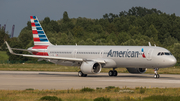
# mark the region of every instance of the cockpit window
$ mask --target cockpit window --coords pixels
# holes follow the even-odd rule
[[[164,55],[164,52],[162,52],[161,55]]]
[[[169,52],[159,52],[157,55],[159,56],[164,55],[173,55]]]
[[[165,53],[165,55],[170,55],[170,53]]]

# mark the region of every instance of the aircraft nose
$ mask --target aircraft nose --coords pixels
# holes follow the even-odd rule
[[[175,57],[173,55],[173,57],[169,59],[169,63],[172,67],[173,66],[175,65],[177,61]]]

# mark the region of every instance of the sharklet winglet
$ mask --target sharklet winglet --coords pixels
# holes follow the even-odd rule
[[[6,40],[5,42],[6,44],[8,49],[11,54],[14,54],[13,50],[11,48],[7,42]]]
[[[13,51],[7,42],[6,40],[5,43],[10,53],[14,55],[19,55],[23,56],[25,54],[18,54],[13,52]]]

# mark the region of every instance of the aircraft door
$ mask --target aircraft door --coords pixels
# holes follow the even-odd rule
[[[100,58],[103,58],[103,54],[104,50],[101,50],[100,53]]]
[[[72,57],[75,58],[76,58],[77,50],[78,49],[74,49],[74,51],[72,53]]]
[[[150,61],[152,60],[152,54],[154,49],[149,49],[147,55],[147,60]]]

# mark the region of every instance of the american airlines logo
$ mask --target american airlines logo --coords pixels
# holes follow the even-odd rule
[[[141,52],[141,53],[138,51],[129,51],[129,49],[126,50],[128,51],[113,51],[112,49],[108,52],[107,57],[125,57],[132,58],[130,57],[134,58],[135,56],[135,58],[139,56],[137,55],[142,55],[144,59],[145,57],[144,51]],[[143,50],[143,49],[142,48],[142,50]]]

